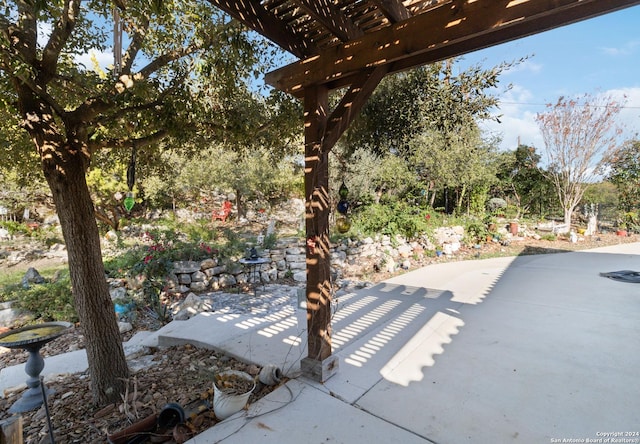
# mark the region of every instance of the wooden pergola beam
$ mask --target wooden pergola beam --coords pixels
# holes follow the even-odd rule
[[[364,33],[354,24],[352,20],[336,7],[332,1],[328,0],[295,0],[295,2],[305,9],[308,13],[330,30],[339,39],[344,42],[361,37]]]
[[[313,41],[308,40],[294,33],[272,14],[262,6],[261,2],[249,0],[207,0],[213,5],[224,11],[232,17],[244,24],[248,27],[263,35],[270,40],[299,58],[304,58],[317,53],[318,50]]]
[[[409,11],[400,0],[374,0],[373,3],[377,5],[383,13],[391,23],[396,23],[410,18],[411,14]]]
[[[331,48],[313,57],[291,64],[269,73],[265,77],[265,82],[276,88],[297,96],[309,85],[340,83],[341,78],[349,77],[363,69],[385,64],[393,64],[390,72],[422,65],[564,25],[634,5],[640,4],[640,0],[556,0],[552,2],[533,0],[512,1],[508,0],[445,3],[426,13],[421,14],[346,43]]]

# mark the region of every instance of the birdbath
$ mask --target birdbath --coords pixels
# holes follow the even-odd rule
[[[0,335],[0,346],[13,349],[23,349],[29,351],[29,356],[25,366],[25,371],[29,377],[26,382],[28,388],[22,396],[13,404],[9,410],[10,413],[19,413],[33,410],[41,406],[44,402],[40,378],[40,374],[44,367],[44,360],[40,354],[40,349],[47,343],[67,332],[73,327],[73,324],[66,322],[49,322],[41,324],[32,325],[12,330]],[[48,390],[47,395],[52,394],[54,390]]]

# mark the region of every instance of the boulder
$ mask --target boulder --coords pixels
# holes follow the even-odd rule
[[[23,288],[29,288],[31,284],[41,284],[45,282],[45,280],[34,267],[30,267],[27,271],[22,279],[21,283]]]

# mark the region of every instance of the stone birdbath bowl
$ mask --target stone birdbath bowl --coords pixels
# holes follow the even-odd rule
[[[44,360],[40,354],[40,349],[47,343],[53,340],[72,329],[73,324],[66,322],[50,322],[46,323],[33,325],[11,330],[0,335],[0,347],[4,347],[14,349],[23,349],[29,352],[29,356],[25,366],[25,371],[29,377],[26,382],[28,388],[21,397],[13,404],[9,410],[10,413],[18,413],[30,411],[39,407],[43,404],[44,400],[43,388],[41,386],[40,374],[44,367]],[[52,394],[54,390],[49,390],[46,395]]]

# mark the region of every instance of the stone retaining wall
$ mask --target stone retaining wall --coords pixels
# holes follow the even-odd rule
[[[426,255],[433,255],[436,248],[426,237],[419,241],[409,242],[399,237],[392,239],[388,235],[377,238],[367,238],[360,241],[345,240],[331,247],[331,269],[334,277],[370,275],[376,272],[394,272],[401,268],[410,269],[414,263],[418,263]],[[196,293],[221,290],[241,284],[250,283],[253,277],[248,268],[237,262],[222,264],[215,257],[198,262],[181,262],[175,264],[173,273],[168,276],[168,291],[178,294]],[[269,258],[270,262],[258,266],[256,271],[262,283],[266,283],[289,278],[300,283],[306,282],[306,255],[304,239],[290,238],[279,240],[274,248],[258,250],[260,257]],[[126,282],[111,282],[113,300],[126,295],[126,289],[138,290],[143,286],[141,280],[133,278]],[[454,230],[443,238],[452,245],[459,244],[462,234]]]

